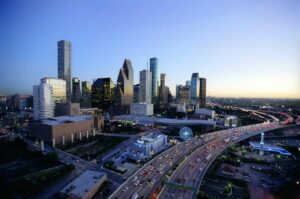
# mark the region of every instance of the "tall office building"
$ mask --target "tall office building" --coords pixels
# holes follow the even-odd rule
[[[140,85],[139,84],[135,84],[134,87],[133,104],[134,103],[138,103],[139,101],[139,91]]]
[[[58,78],[66,81],[66,91],[67,99],[70,100],[71,100],[72,94],[72,72],[71,74],[72,66],[72,46],[70,41],[62,40],[58,42]]]
[[[39,120],[49,118],[54,116],[54,112],[55,104],[53,98],[53,89],[51,85],[45,83],[41,83],[38,85],[33,86],[33,112],[34,120]]]
[[[126,58],[123,64],[123,67],[120,69],[117,81],[117,83],[115,91],[115,103],[117,110],[118,113],[129,113],[129,107],[132,102],[133,104],[133,82],[134,78],[133,76],[134,74],[132,65],[130,60]]]
[[[200,78],[200,107],[205,107],[206,105],[206,79],[204,78]]]
[[[178,95],[178,101],[181,103],[189,104],[190,98],[190,86],[182,86],[179,88]]]
[[[176,85],[176,97],[175,95],[176,99],[179,99],[179,90],[184,86],[182,85]]]
[[[115,85],[112,80],[111,78],[99,78],[93,83],[92,88],[91,101],[92,107],[98,108],[106,112],[108,111],[109,107],[113,104],[114,98],[114,93]]]
[[[90,81],[82,81],[81,88],[82,86],[82,96],[86,96],[91,95],[91,85]]]
[[[152,94],[152,75],[151,71],[147,70],[142,70],[144,71],[140,71],[140,76],[139,93],[139,102],[145,102],[147,104],[151,104],[151,99],[152,97],[151,92]]]
[[[41,83],[47,84],[51,86],[53,91],[52,94],[53,99],[54,103],[62,103],[66,102],[66,82],[65,80],[49,77],[45,77],[41,79]]]
[[[195,101],[198,101],[199,97],[200,85],[199,74],[197,73],[193,73],[191,79],[191,99]]]
[[[191,86],[191,80],[187,80],[186,82],[186,86]]]
[[[166,74],[162,74],[164,73],[160,74],[160,79],[159,94],[159,98],[160,108],[163,108],[167,106],[168,104],[169,98],[168,100],[169,87],[165,86],[165,78]]]
[[[80,79],[76,77],[72,78],[72,102],[75,103],[79,103],[81,99],[81,94],[80,83]]]
[[[153,57],[155,58],[150,58],[150,70],[152,74],[152,101],[154,104],[155,100],[155,99],[158,95],[159,80],[158,69],[158,58]]]
[[[91,105],[91,83],[88,81],[82,81],[81,86],[82,91],[81,100],[80,106],[83,107],[90,107]]]

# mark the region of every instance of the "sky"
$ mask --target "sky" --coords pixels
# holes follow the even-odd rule
[[[191,78],[192,73],[198,72],[200,76],[207,78],[207,92],[208,96],[225,97],[300,98],[300,0],[294,0],[151,0],[111,0],[107,1],[95,0],[12,0],[6,1],[0,0],[0,94],[31,94],[33,85],[39,84],[40,78],[45,77],[57,77],[57,41],[64,39],[71,41],[73,46],[72,71],[74,77],[78,77],[83,81],[92,81],[97,78],[110,77],[115,83],[124,58],[130,59],[133,63],[135,84],[139,82],[139,71],[147,68],[147,63],[151,57],[157,57],[159,61],[159,72],[166,73],[166,83],[175,95],[175,85],[184,83]]]

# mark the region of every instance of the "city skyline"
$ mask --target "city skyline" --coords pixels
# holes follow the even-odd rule
[[[212,3],[191,1],[187,3],[181,3],[175,0],[173,4],[167,2],[154,2],[147,4],[141,4],[136,1],[127,3],[113,1],[109,3],[90,1],[93,6],[78,2],[74,2],[68,11],[63,10],[71,2],[61,2],[61,8],[56,6],[59,1],[51,1],[44,4],[36,1],[22,2],[17,0],[17,3],[1,2],[1,18],[5,19],[1,24],[3,30],[0,34],[1,38],[6,38],[1,43],[0,57],[1,63],[0,94],[32,94],[32,87],[42,77],[57,77],[57,42],[63,39],[72,42],[72,75],[83,81],[92,81],[98,78],[110,77],[116,82],[120,65],[125,58],[131,59],[134,71],[134,84],[138,83],[139,71],[147,68],[147,63],[151,57],[157,57],[159,61],[159,73],[167,74],[166,84],[175,96],[175,86],[189,80],[192,73],[199,73],[199,77],[204,77],[208,80],[207,87],[207,96],[230,97],[300,98],[299,68],[300,42],[299,11],[300,3],[296,1],[263,1],[259,3],[231,1]],[[188,12],[178,12],[179,9]],[[165,14],[168,9],[170,13]],[[98,8],[103,9],[98,12]]]

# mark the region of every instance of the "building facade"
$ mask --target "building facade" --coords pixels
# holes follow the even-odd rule
[[[139,101],[139,91],[140,85],[139,84],[135,84],[134,87],[133,104],[134,103],[138,103]]]
[[[120,113],[129,113],[130,104],[133,103],[133,89],[134,73],[132,65],[130,60],[129,59],[125,59],[123,65],[124,66],[120,69],[117,81],[117,83],[115,91],[115,106],[117,110],[115,111],[119,114]]]
[[[151,96],[152,94],[152,101],[154,104],[155,100],[155,99],[158,95],[159,80],[158,65],[158,58],[157,58],[153,57],[155,58],[150,58],[150,70],[152,74],[151,83],[152,81],[152,86],[151,88],[152,92]]]
[[[140,76],[139,93],[139,102],[144,103],[151,104],[152,98],[151,92],[152,94],[152,75],[151,71],[147,70],[142,70],[144,71],[140,71]]]
[[[204,78],[200,78],[200,107],[206,107],[206,85],[207,87],[206,79]]]
[[[191,79],[191,99],[195,101],[198,101],[199,99],[200,85],[199,74],[197,73],[193,73]]]
[[[82,94],[81,101],[80,105],[83,107],[90,107],[91,105],[91,83],[88,81],[82,81],[81,87],[82,89]]]
[[[189,104],[190,98],[190,86],[181,86],[178,92],[179,92],[178,95],[179,95],[178,102],[183,104],[186,103],[184,104]]]
[[[132,103],[130,106],[130,114],[132,115],[145,116],[149,116],[153,115],[153,104],[141,103]]]
[[[34,120],[39,120],[49,118],[54,116],[54,112],[55,104],[53,97],[53,87],[48,84],[45,83],[41,83],[38,85],[33,86],[33,112]]]
[[[106,112],[113,103],[114,101],[115,85],[112,80],[111,78],[99,78],[93,83],[92,87],[91,102],[92,107],[100,109]]]
[[[67,116],[53,117],[49,119],[45,119],[38,121],[33,122],[29,124],[30,134],[38,139],[50,144],[54,147],[58,145],[64,145],[68,143],[73,143],[79,141],[83,139],[87,139],[91,136],[95,136],[95,129],[100,130],[104,127],[104,122],[103,117],[98,116],[86,115],[82,115],[78,116]]]
[[[51,86],[53,91],[52,95],[54,102],[55,103],[66,102],[66,82],[65,80],[49,77],[45,77],[41,79],[41,83],[47,84]]]
[[[81,92],[80,83],[80,79],[76,77],[72,78],[72,102],[75,103],[79,103],[81,99]]]
[[[165,86],[165,80],[166,74],[161,73],[163,74],[160,75],[160,79],[159,94],[159,98],[160,108],[163,108],[167,106],[168,104],[169,98],[168,100],[169,87]]]
[[[71,100],[72,94],[72,46],[70,41],[62,40],[58,42],[58,78],[66,81],[66,95],[68,100]]]

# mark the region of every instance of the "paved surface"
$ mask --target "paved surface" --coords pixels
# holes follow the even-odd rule
[[[181,165],[173,174],[168,181],[188,186],[194,187],[194,191],[188,190],[179,189],[168,186],[164,186],[160,193],[158,198],[180,198],[184,199],[189,198],[196,198],[197,194],[203,178],[208,168],[214,159],[221,153],[230,145],[234,143],[252,136],[263,132],[281,127],[281,125],[277,123],[262,123],[264,124],[259,124],[242,127],[237,128],[224,131],[220,131],[223,132],[220,137],[206,144],[198,149],[185,160]],[[228,137],[230,140],[225,141]]]

